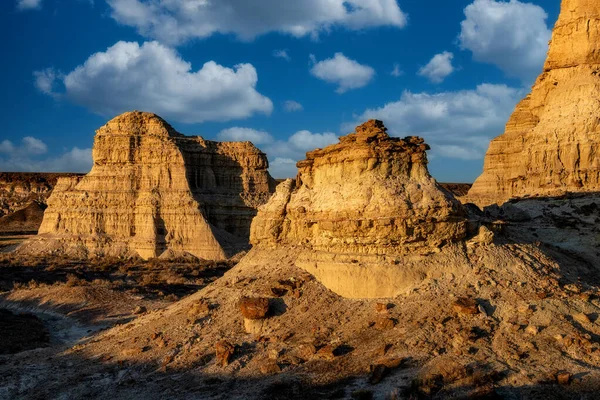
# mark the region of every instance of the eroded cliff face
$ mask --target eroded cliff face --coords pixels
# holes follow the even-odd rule
[[[298,163],[299,172],[296,181],[289,180],[279,185],[275,194],[268,203],[260,208],[251,228],[251,243],[262,247],[298,246],[307,249],[296,263],[312,273],[325,285],[336,292],[348,297],[389,297],[408,284],[421,273],[407,266],[398,257],[436,252],[443,246],[462,239],[466,230],[461,205],[430,176],[427,169],[426,151],[428,147],[421,138],[411,137],[403,139],[389,137],[381,121],[372,120],[356,128],[356,133],[340,138],[340,143],[307,153],[307,159]]]
[[[600,2],[593,0],[563,0],[561,13],[554,30],[544,70],[538,78],[529,95],[519,103],[507,124],[505,133],[492,141],[485,159],[483,174],[477,179],[469,193],[468,200],[483,205],[503,202],[512,197],[560,195],[566,192],[600,191],[600,161],[598,152],[600,141],[600,23]]]
[[[134,111],[118,116],[97,131],[93,151],[94,164],[90,173],[83,177],[65,178],[59,180],[48,202],[37,245],[42,241],[72,251],[78,250],[90,255],[121,254],[137,253],[144,258],[158,257],[168,251],[175,254],[186,252],[205,259],[220,259],[227,258],[247,245],[250,223],[256,212],[256,207],[266,201],[274,188],[274,181],[267,172],[268,164],[266,156],[250,143],[222,143],[207,141],[200,137],[187,137],[178,133],[166,122],[154,114]],[[37,248],[34,243],[24,247],[29,250]]]

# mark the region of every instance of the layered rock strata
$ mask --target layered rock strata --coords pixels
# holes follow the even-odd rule
[[[484,205],[503,202],[513,197],[561,195],[567,192],[600,191],[600,162],[598,150],[600,143],[600,34],[600,2],[593,0],[563,0],[559,18],[554,29],[544,70],[535,83],[530,94],[518,104],[506,127],[505,133],[493,140],[486,155],[483,174],[476,180],[468,196],[468,200]]]
[[[259,247],[300,246],[306,250],[296,263],[312,273],[329,288],[347,297],[391,297],[418,273],[399,258],[409,254],[425,254],[437,251],[440,247],[460,240],[465,236],[466,226],[461,205],[430,176],[427,169],[426,145],[421,138],[409,137],[404,139],[389,137],[381,121],[372,120],[356,128],[356,132],[341,138],[339,143],[307,153],[307,159],[298,163],[299,172],[296,181],[289,180],[280,184],[275,194],[268,203],[260,208],[251,228],[251,242]]]
[[[224,259],[247,245],[250,223],[256,212],[256,207],[266,201],[274,188],[274,181],[267,172],[268,162],[265,155],[249,142],[223,143],[208,141],[200,137],[187,137],[177,132],[161,118],[153,114],[135,111],[118,116],[97,131],[93,149],[93,169],[85,177],[60,178],[49,201],[39,233],[44,237],[71,247],[80,246],[93,255],[137,253],[144,258],[158,257],[168,250],[175,253],[186,252],[205,259]]]

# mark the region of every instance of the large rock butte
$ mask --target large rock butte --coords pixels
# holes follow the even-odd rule
[[[503,202],[512,197],[561,195],[567,192],[600,191],[600,160],[599,156],[600,132],[600,79],[600,3],[596,0],[563,0],[559,18],[554,29],[544,70],[535,83],[530,94],[518,104],[506,127],[505,133],[492,141],[485,159],[483,174],[476,180],[468,195],[468,200],[483,205]]]
[[[325,286],[346,297],[390,297],[412,282],[410,275],[417,271],[406,265],[403,256],[435,252],[444,245],[460,240],[465,236],[466,226],[461,205],[430,176],[427,169],[426,144],[419,137],[395,138],[388,136],[382,121],[372,120],[356,128],[356,133],[340,138],[340,143],[307,153],[307,159],[298,163],[299,172],[296,181],[288,180],[279,185],[275,194],[268,203],[260,208],[251,228],[251,243],[260,248],[295,246],[307,249],[296,263],[317,277]]]
[[[60,178],[48,202],[48,206],[37,238],[24,246],[24,251],[56,248],[69,252],[84,253],[91,256],[137,254],[146,259],[167,254],[189,253],[200,258],[217,260],[227,258],[247,245],[251,220],[255,216],[257,207],[267,201],[275,187],[275,182],[267,172],[268,162],[265,155],[249,142],[216,142],[205,140],[201,137],[188,137],[178,133],[166,122],[155,114],[135,111],[119,115],[97,131],[93,149],[93,169],[85,177]]]

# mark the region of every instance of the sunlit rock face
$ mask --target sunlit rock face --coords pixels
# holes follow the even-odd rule
[[[561,195],[567,192],[584,192],[600,190],[600,161],[599,157],[600,131],[600,37],[600,2],[593,0],[564,0],[559,18],[554,29],[544,70],[535,83],[530,94],[518,104],[506,127],[505,133],[493,140],[486,155],[483,174],[476,180],[468,196],[468,200],[484,205],[503,202],[512,197]]]
[[[224,259],[247,246],[251,220],[255,216],[257,207],[268,200],[276,184],[267,172],[268,164],[267,157],[249,142],[222,143],[181,135],[156,114],[135,111],[119,115],[97,131],[93,151],[94,164],[91,172],[84,177],[61,179],[49,199],[37,244],[38,248],[46,250],[54,246],[68,252],[75,251],[86,255],[137,254],[145,258],[157,257],[167,253],[188,253],[203,259]],[[50,247],[39,244],[45,241]]]
[[[298,265],[312,273],[329,288],[347,297],[390,297],[420,273],[404,266],[397,257],[435,252],[444,246],[460,240],[465,237],[465,223],[460,203],[438,185],[428,172],[426,152],[428,147],[421,138],[411,137],[403,139],[390,137],[381,121],[372,120],[356,128],[356,132],[341,138],[339,143],[307,153],[307,159],[298,163],[298,176],[296,181],[289,180],[279,185],[275,194],[268,203],[260,208],[251,228],[251,242],[259,247],[298,246],[308,250],[297,261]]]

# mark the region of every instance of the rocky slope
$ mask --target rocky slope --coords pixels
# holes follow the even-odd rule
[[[289,180],[279,185],[273,198],[261,208],[252,225],[251,242],[259,247],[299,246],[305,248],[297,263],[314,275],[329,288],[348,297],[384,297],[393,295],[420,277],[422,269],[405,256],[438,252],[441,247],[464,238],[466,231],[466,224],[461,205],[430,176],[427,170],[426,145],[421,138],[411,137],[403,139],[389,137],[381,121],[372,120],[356,128],[356,133],[340,138],[340,143],[307,153],[307,159],[298,163],[299,172],[296,182]]]
[[[265,155],[250,143],[222,143],[207,141],[200,137],[187,137],[178,133],[166,122],[154,114],[134,111],[118,116],[97,131],[93,149],[94,168],[86,176],[60,179],[48,201],[48,206],[37,238],[25,244],[19,251],[30,253],[61,251],[72,255],[89,256],[138,254],[144,258],[172,255],[186,252],[203,259],[221,259],[229,257],[247,245],[250,222],[256,212],[256,207],[267,200],[275,185],[267,171],[268,163]]]
[[[505,133],[492,141],[485,159],[483,174],[476,180],[467,198],[481,205],[501,203],[512,197],[560,195],[566,192],[587,192],[600,190],[600,163],[597,151],[600,144],[600,99],[597,94],[600,89],[600,3],[592,0],[563,0],[560,16],[554,29],[546,63],[530,94],[520,102],[507,124]]]
[[[36,233],[41,224],[47,199],[50,195],[59,177],[77,176],[77,174],[67,173],[41,173],[9,172],[0,172],[0,233],[12,233],[19,232]]]

